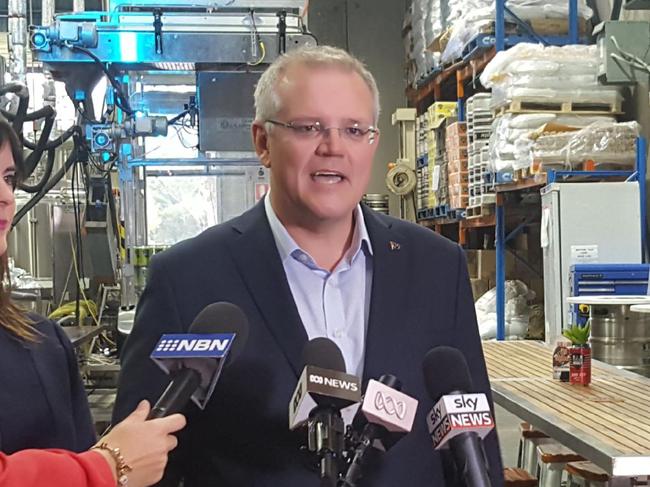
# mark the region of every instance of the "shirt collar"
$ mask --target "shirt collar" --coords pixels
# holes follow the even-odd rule
[[[290,235],[277,216],[272,206],[270,199],[270,191],[268,191],[264,198],[264,206],[267,218],[277,247],[282,261],[284,262],[295,250],[301,250],[295,241]]]
[[[269,192],[265,195],[264,202],[264,206],[267,218],[277,247],[281,258],[283,262],[297,250],[301,253],[308,255],[294,240],[279,219],[272,206]],[[373,254],[372,247],[360,204],[355,207],[355,226],[352,240],[350,248],[346,254],[346,260],[353,261],[361,250],[364,243],[366,251],[369,255]]]

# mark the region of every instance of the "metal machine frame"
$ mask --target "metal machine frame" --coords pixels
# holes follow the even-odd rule
[[[146,244],[146,166],[153,165],[237,165],[242,166],[259,164],[253,150],[196,150],[193,158],[148,158],[145,149],[145,138],[166,134],[168,126],[186,118],[199,132],[209,124],[201,118],[199,81],[201,73],[212,72],[235,76],[239,73],[260,73],[282,53],[301,46],[317,44],[315,38],[307,32],[302,13],[303,0],[231,0],[220,2],[197,0],[189,6],[184,2],[164,2],[149,0],[112,0],[108,12],[80,12],[58,15],[52,25],[32,27],[30,38],[34,58],[43,63],[54,79],[66,82],[67,91],[81,115],[80,120],[93,156],[118,166],[122,210],[125,228],[124,244],[128,250]],[[128,251],[122,266],[122,305],[135,305],[133,262]],[[184,100],[179,94],[146,93],[144,86],[179,85],[196,85],[195,95]],[[110,80],[104,101],[105,108],[100,115],[92,103],[92,90],[104,75]],[[232,125],[249,131],[252,117],[247,114],[238,117]]]

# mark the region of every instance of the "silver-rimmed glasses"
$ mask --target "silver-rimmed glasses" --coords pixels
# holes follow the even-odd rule
[[[329,130],[338,130],[341,137],[345,140],[356,143],[366,141],[371,145],[374,141],[376,136],[380,131],[374,126],[355,122],[343,127],[326,127],[317,121],[304,121],[284,122],[268,119],[266,122],[274,125],[283,127],[291,130],[295,137],[305,140],[313,140],[322,138]]]

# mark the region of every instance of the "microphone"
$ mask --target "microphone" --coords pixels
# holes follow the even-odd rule
[[[371,379],[368,383],[363,402],[352,423],[353,437],[356,447],[343,484],[344,487],[356,487],[363,476],[363,469],[372,462],[374,456],[380,451],[384,452],[391,448],[394,444],[412,429],[418,404],[417,400],[401,392],[402,386],[401,382],[393,375],[382,375],[378,381]]]
[[[238,306],[227,302],[219,302],[208,305],[197,315],[189,329],[187,334],[163,334],[150,356],[164,372],[170,375],[171,381],[149,413],[147,419],[161,418],[182,411],[191,399],[203,410],[212,394],[224,365],[231,363],[242,351],[248,336],[249,327],[247,318]]]
[[[289,427],[293,430],[306,424],[308,429],[308,450],[317,454],[320,459],[320,475],[322,487],[335,487],[338,483],[344,440],[344,423],[340,413],[342,409],[361,401],[360,382],[358,378],[344,372],[346,368],[344,359],[340,350],[336,344],[327,338],[319,337],[308,342],[304,347],[302,356],[305,366],[289,405]]]
[[[491,483],[488,474],[487,461],[481,440],[495,427],[486,394],[469,394],[465,392],[472,389],[472,381],[467,363],[461,351],[451,347],[440,346],[429,351],[424,358],[423,367],[426,387],[431,398],[437,402],[427,417],[428,428],[436,450],[449,449],[451,453],[458,472],[468,487],[490,487]]]

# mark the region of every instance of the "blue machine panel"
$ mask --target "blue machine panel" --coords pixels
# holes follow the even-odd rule
[[[648,295],[648,280],[650,269],[650,264],[578,264],[570,266],[570,274],[571,296],[597,295]],[[588,318],[588,308],[580,310],[578,305],[573,305],[572,322],[583,326]]]

